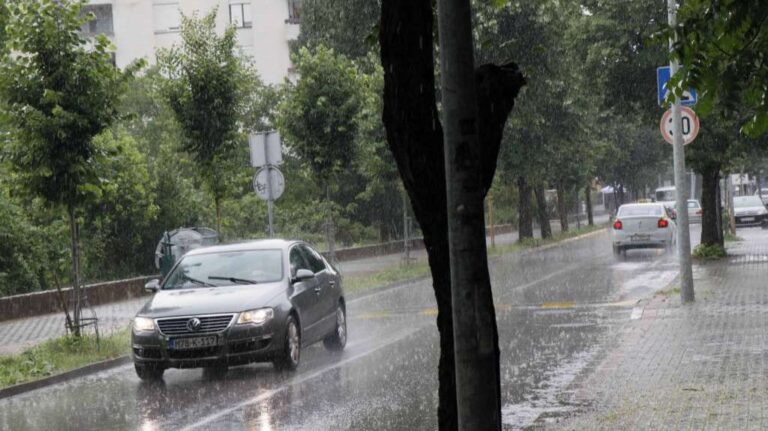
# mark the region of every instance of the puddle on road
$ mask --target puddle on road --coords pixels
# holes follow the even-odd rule
[[[540,418],[544,420],[555,418],[577,410],[580,406],[561,402],[558,398],[574,380],[595,358],[598,352],[598,347],[593,348],[576,354],[570,359],[561,363],[558,367],[545,373],[545,377],[537,388],[532,389],[523,402],[511,404],[505,404],[502,408],[502,421],[504,428],[514,430],[527,428],[535,424]]]

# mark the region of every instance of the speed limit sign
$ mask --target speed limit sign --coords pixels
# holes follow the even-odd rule
[[[687,107],[681,107],[681,116],[683,143],[686,145],[692,142],[698,134],[700,125],[699,119],[693,110]],[[671,108],[663,114],[660,123],[660,129],[664,138],[668,143],[673,144],[673,131],[672,110]]]

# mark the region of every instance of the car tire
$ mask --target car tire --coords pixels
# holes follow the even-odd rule
[[[157,381],[162,379],[164,372],[164,368],[161,367],[154,364],[143,364],[135,363],[135,370],[137,375],[141,380],[146,381]]]
[[[342,303],[339,303],[336,311],[336,324],[333,332],[324,338],[323,342],[326,349],[330,351],[342,351],[346,345],[348,332],[347,331],[347,322],[345,309]]]
[[[618,258],[621,257],[622,251],[621,247],[617,246],[618,245],[613,245],[613,252],[614,256]]]
[[[280,350],[273,361],[274,366],[278,370],[292,371],[296,370],[300,362],[301,346],[301,334],[299,326],[293,316],[289,316],[286,322],[284,339]]]

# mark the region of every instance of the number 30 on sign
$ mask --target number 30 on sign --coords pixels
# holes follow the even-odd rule
[[[683,143],[687,145],[693,141],[696,137],[698,135],[700,124],[698,117],[692,109],[685,107],[681,107],[681,116]],[[673,133],[672,110],[671,108],[663,114],[660,123],[660,129],[664,138],[668,143],[673,144]]]

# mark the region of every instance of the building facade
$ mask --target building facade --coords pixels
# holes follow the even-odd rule
[[[193,14],[204,15],[217,8],[217,12],[216,28],[222,33],[228,24],[237,27],[237,41],[242,54],[250,58],[265,83],[270,84],[281,83],[290,72],[289,43],[298,37],[301,8],[301,0],[90,0],[84,11],[93,13],[97,18],[83,26],[83,33],[87,35],[106,34],[116,47],[115,62],[118,67],[124,67],[140,57],[152,64],[156,61],[155,51],[159,48],[167,48],[180,42],[180,26],[182,14],[189,16]]]

